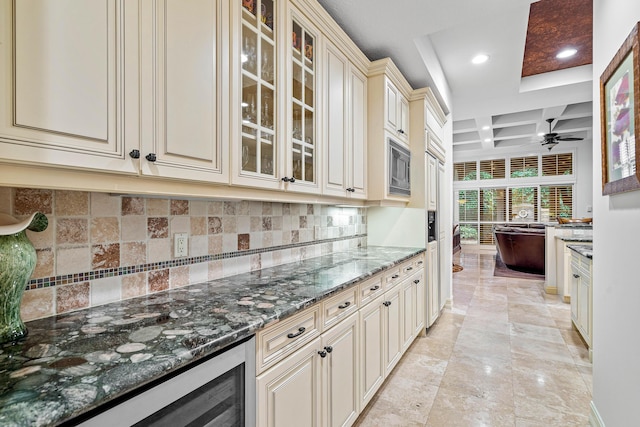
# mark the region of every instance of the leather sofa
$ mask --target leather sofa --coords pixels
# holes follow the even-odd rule
[[[545,274],[545,225],[533,223],[531,224],[519,224],[499,225],[493,226],[493,232],[499,256],[505,265],[512,269],[525,272]]]

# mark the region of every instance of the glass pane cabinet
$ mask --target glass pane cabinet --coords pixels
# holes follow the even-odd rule
[[[242,124],[241,153],[241,172],[246,173],[274,177],[276,173],[277,150],[275,144],[276,122],[275,108],[276,90],[276,67],[275,6],[275,0],[242,0],[241,56],[242,74],[241,112]]]
[[[295,181],[316,182],[316,136],[315,115],[316,77],[315,73],[316,65],[315,37],[294,18],[292,22],[291,47],[291,67],[292,71],[291,78],[292,89],[291,96],[291,172]]]

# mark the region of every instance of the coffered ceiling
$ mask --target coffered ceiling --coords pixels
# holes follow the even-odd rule
[[[442,87],[439,80],[443,77],[450,92],[439,93],[440,101],[449,100],[445,110],[450,111],[453,124],[454,153],[482,150],[522,147],[529,149],[541,140],[539,134],[550,132],[546,118],[556,118],[552,123],[553,132],[586,138],[576,143],[591,144],[592,98],[591,40],[592,18],[592,0],[405,0],[401,1],[375,0],[318,0],[372,61],[389,55],[414,87]],[[573,47],[579,50],[574,57],[564,60],[555,59],[556,52],[565,47]],[[485,64],[475,65],[470,62],[477,53],[486,53],[490,58]],[[436,61],[442,69],[434,71],[432,65]]]

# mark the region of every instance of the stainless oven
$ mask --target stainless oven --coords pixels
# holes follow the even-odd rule
[[[388,194],[403,195],[407,196],[411,194],[410,187],[410,164],[411,156],[409,150],[390,138],[388,138],[388,173],[389,181]]]
[[[251,337],[189,368],[167,380],[163,381],[101,413],[81,424],[85,426],[169,426],[173,427],[186,426],[244,427],[255,426],[255,338]]]

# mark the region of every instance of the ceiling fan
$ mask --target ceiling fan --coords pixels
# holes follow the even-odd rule
[[[569,135],[565,136],[559,136],[559,134],[551,131],[551,123],[556,119],[552,118],[545,119],[549,124],[549,133],[544,134],[542,142],[540,141],[542,146],[546,147],[550,150],[561,141],[575,141],[582,140],[585,138],[577,137],[573,137]]]

